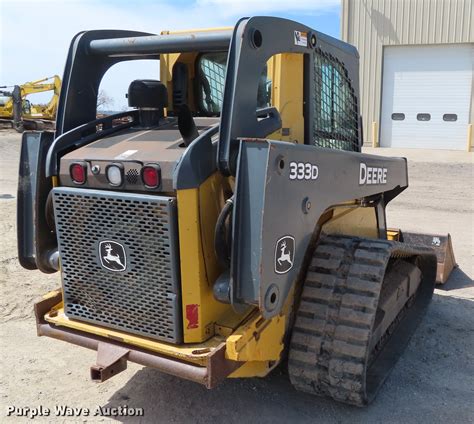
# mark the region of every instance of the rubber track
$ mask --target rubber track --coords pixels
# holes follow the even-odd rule
[[[436,259],[431,249],[391,241],[337,236],[325,236],[320,241],[314,253],[303,287],[291,338],[288,367],[291,382],[299,390],[329,397],[341,402],[362,406],[371,401],[394,365],[422,316],[433,293],[436,268]],[[399,315],[396,320],[399,324],[386,339],[375,360],[368,350],[384,276],[390,257],[411,258],[417,256],[416,262],[424,275],[415,300],[409,312]]]

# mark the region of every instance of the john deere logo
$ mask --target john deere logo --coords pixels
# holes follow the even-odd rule
[[[290,271],[293,266],[295,246],[295,239],[291,236],[284,236],[279,239],[276,244],[275,251],[275,272],[278,274],[284,274]]]
[[[99,254],[101,265],[106,269],[112,271],[124,271],[126,268],[126,255],[124,246],[117,242],[113,241],[101,241],[99,244]]]

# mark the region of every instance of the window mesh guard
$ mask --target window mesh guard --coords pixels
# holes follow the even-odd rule
[[[205,77],[204,81],[206,84],[201,86],[202,94],[202,98],[204,102],[204,108],[209,113],[219,113],[221,110],[224,93],[224,89],[226,66],[226,55],[218,54],[208,54],[202,58],[200,65],[203,73]],[[222,61],[221,56],[225,59]]]
[[[317,49],[315,54],[314,73],[314,80],[315,88],[313,142],[316,146],[320,147],[352,151],[360,151],[358,136],[359,121],[357,100],[346,70],[341,62],[329,54]]]
[[[202,55],[199,62],[200,84],[200,94],[201,98],[200,103],[201,108],[204,113],[214,115],[221,112],[224,95],[227,58],[227,53],[206,53]],[[271,105],[271,95],[272,81],[268,74],[268,69],[265,65],[259,80],[257,96],[257,108],[267,107]]]

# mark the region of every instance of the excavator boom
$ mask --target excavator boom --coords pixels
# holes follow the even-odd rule
[[[55,120],[61,87],[61,80],[56,74],[55,76],[40,79],[22,84],[14,86],[12,92],[3,91],[3,101],[0,105],[0,122],[9,126],[13,126],[17,131],[21,132],[25,129],[53,129]],[[47,104],[32,104],[27,98],[28,95],[53,91],[53,95]]]

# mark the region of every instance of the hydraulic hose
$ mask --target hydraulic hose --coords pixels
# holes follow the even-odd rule
[[[217,222],[216,222],[214,243],[215,251],[219,263],[223,269],[230,269],[231,240],[231,233],[230,229],[231,225],[230,222],[227,230],[226,226],[226,222],[230,215],[233,209],[233,196],[228,199],[219,215]]]

